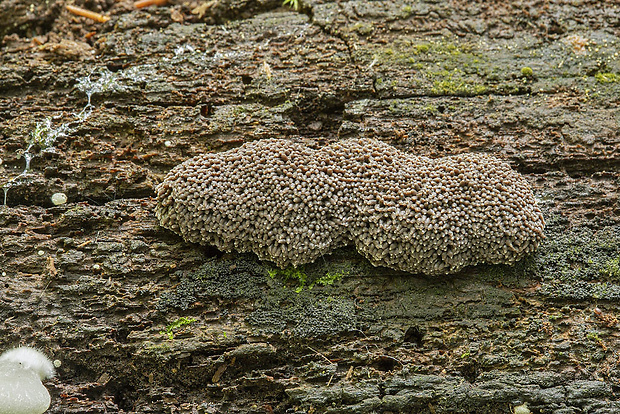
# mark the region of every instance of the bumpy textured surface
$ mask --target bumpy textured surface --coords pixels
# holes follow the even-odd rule
[[[543,236],[544,220],[526,180],[504,163],[487,155],[469,154],[433,159],[404,153],[380,141],[362,139],[344,141],[316,150],[283,140],[265,140],[249,143],[228,152],[207,154],[193,158],[174,168],[157,188],[158,202],[156,213],[161,225],[179,234],[187,241],[215,246],[224,251],[254,252],[262,259],[272,260],[280,267],[308,263],[340,246],[352,244],[374,264],[415,273],[436,274],[457,272],[465,266],[483,263],[513,263],[534,250]]]

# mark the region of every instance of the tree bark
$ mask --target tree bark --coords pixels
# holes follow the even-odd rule
[[[20,345],[36,346],[61,364],[56,377],[45,383],[53,397],[49,413],[177,412],[182,413],[514,413],[620,413],[619,390],[620,206],[618,202],[619,173],[620,10],[614,0],[569,2],[302,1],[298,12],[271,0],[180,0],[139,10],[128,0],[75,1],[75,5],[112,17],[104,24],[68,13],[64,1],[9,0],[0,4],[0,184],[5,190],[6,205],[0,207],[0,350]],[[546,238],[537,253],[514,266],[475,266],[455,275],[429,277],[373,267],[352,248],[345,248],[301,268],[280,270],[252,255],[227,254],[188,243],[159,226],[154,215],[154,188],[172,167],[199,153],[226,150],[260,138],[293,139],[314,147],[349,137],[378,138],[411,153],[434,157],[465,152],[485,152],[504,159],[530,180],[547,222]],[[54,193],[66,194],[68,203],[53,205]]]

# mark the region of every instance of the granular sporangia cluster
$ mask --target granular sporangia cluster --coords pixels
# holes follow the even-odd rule
[[[456,272],[466,266],[482,263],[513,263],[535,250],[543,237],[544,219],[526,180],[506,164],[490,156],[478,154],[466,154],[434,159],[407,154],[379,141],[368,139],[346,140],[315,150],[290,141],[269,139],[244,144],[239,148],[221,153],[210,153],[195,157],[174,168],[157,188],[157,216],[163,226],[181,235],[186,241],[215,246],[224,251],[254,252],[262,259],[271,260],[281,267],[309,263],[339,247],[351,244],[374,264],[414,273],[439,274]]]

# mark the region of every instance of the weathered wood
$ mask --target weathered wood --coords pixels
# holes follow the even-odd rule
[[[614,1],[500,2],[308,1],[297,13],[274,1],[173,1],[167,6],[135,10],[129,1],[98,0],[76,4],[111,16],[104,25],[68,14],[63,3],[11,0],[0,4],[0,186],[8,184],[7,206],[0,206],[0,350],[19,345],[36,345],[62,364],[57,377],[46,383],[53,397],[49,413],[148,412],[327,412],[508,413],[524,402],[534,413],[618,413],[618,299],[620,295],[620,150],[618,97],[620,92],[620,10]],[[303,269],[280,271],[252,256],[230,255],[192,245],[159,227],[153,213],[154,187],[171,167],[196,154],[227,149],[260,138],[295,139],[316,147],[347,137],[376,137],[407,151],[434,157],[463,152],[489,152],[508,161],[532,183],[547,220],[546,239],[537,254],[513,268],[483,265],[446,278],[410,275],[371,266],[352,249],[342,249]],[[35,135],[49,137],[62,132],[47,148],[31,146],[31,169],[23,176],[25,152]],[[59,191],[69,196],[67,204],[53,206],[51,196]]]

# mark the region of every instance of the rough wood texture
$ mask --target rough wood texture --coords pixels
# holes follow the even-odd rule
[[[11,0],[0,3],[0,186],[7,187],[7,205],[0,207],[0,349],[33,344],[61,363],[57,377],[46,383],[52,395],[51,413],[179,412],[300,413],[330,412],[508,413],[525,401],[534,413],[620,413],[619,329],[620,252],[620,111],[620,9],[615,1],[493,2],[307,1],[297,13],[272,0],[171,1],[167,6],[136,10],[128,0],[76,0],[75,4],[111,16],[104,25],[68,14],[64,1]],[[371,266],[349,248],[303,268],[279,271],[251,256],[233,256],[187,244],[156,224],[152,189],[171,167],[194,155],[268,137],[298,140],[315,147],[346,137],[376,137],[407,151],[432,157],[463,152],[488,152],[507,160],[531,181],[547,220],[546,239],[536,255],[514,267],[476,267],[446,278],[409,275]],[[60,191],[69,196],[67,204],[52,206],[51,196]],[[30,169],[24,176],[24,152],[33,156]]]

